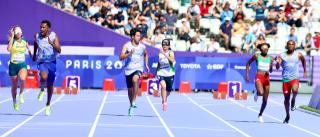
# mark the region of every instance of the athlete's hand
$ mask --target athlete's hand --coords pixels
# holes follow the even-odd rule
[[[14,37],[14,31],[12,27],[10,30],[10,38]]]
[[[281,62],[281,57],[277,56],[276,56],[276,62],[279,63]]]
[[[129,52],[129,55],[131,55],[135,53],[135,49],[134,48],[130,50],[132,51]]]
[[[246,81],[249,82],[249,76],[247,74],[246,78]]]
[[[147,65],[146,67],[148,74],[150,71],[150,69]]]

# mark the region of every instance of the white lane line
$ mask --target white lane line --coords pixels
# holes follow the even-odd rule
[[[101,104],[98,112],[94,122],[90,130],[88,137],[93,137],[94,135],[95,130],[97,126],[98,122],[104,107],[107,97],[109,92],[106,92],[104,96],[103,100]]]
[[[4,100],[0,101],[0,104],[7,102],[12,100],[12,97],[8,98]],[[27,93],[32,89],[27,89],[23,94]],[[18,94],[17,92],[17,96],[18,98]]]
[[[145,94],[146,97],[153,110],[156,114],[158,118],[164,127],[166,131],[170,137],[174,137],[173,133],[172,132],[165,122],[162,118],[158,112],[155,108],[153,104],[152,104],[150,99],[148,95]]]
[[[45,107],[41,109],[25,120],[10,130],[1,135],[0,137],[5,137],[9,135],[25,124],[31,120],[36,116],[45,110]],[[60,101],[64,96],[64,94],[60,96],[55,100],[55,101],[51,103],[51,107],[52,106],[56,103]]]
[[[216,118],[224,123],[235,130],[241,134],[246,137],[251,137],[251,136],[239,129],[223,119],[223,118],[220,117],[214,113],[205,108],[199,104],[191,98],[185,94],[183,94],[186,98],[187,96],[187,99],[193,103],[193,104],[197,106],[201,109],[205,111]]]
[[[304,132],[314,136],[320,137],[320,135],[305,129],[297,126],[293,124],[289,124],[291,123],[287,124],[289,126],[297,129]],[[234,102],[232,103],[236,104],[241,107],[245,108],[254,112],[259,113],[259,111],[251,108],[252,107],[247,107],[244,105],[240,103],[238,103],[238,102],[231,99],[228,101]],[[279,122],[283,122],[283,121],[277,118],[266,113],[262,114],[267,117],[277,121]]]

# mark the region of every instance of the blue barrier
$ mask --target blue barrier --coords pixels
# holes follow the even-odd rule
[[[245,80],[245,65],[248,59],[248,56],[239,57],[235,58],[231,57],[180,57],[176,56],[176,74],[174,84],[174,88],[178,88],[181,80],[190,81],[192,89],[217,89],[219,81],[240,81],[243,85],[243,89],[250,90],[254,90],[255,63],[251,64],[250,76],[251,78],[249,84]],[[72,75],[76,75],[81,77],[81,88],[102,88],[103,80],[106,78],[111,78],[115,80],[116,89],[124,89],[126,88],[124,72],[124,62],[120,61],[118,56],[99,56],[77,55],[61,55],[57,62],[57,69],[55,86],[61,86],[65,76]],[[10,86],[8,71],[8,66],[9,54],[0,54],[0,81],[3,86]],[[157,56],[151,56],[149,59],[149,66],[151,70],[151,73],[155,74],[158,58]],[[37,69],[37,65],[28,57],[26,61],[30,69]]]

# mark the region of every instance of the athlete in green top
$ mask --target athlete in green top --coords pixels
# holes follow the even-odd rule
[[[262,43],[257,46],[261,53],[259,54],[254,54],[251,59],[247,62],[246,69],[246,81],[249,81],[249,77],[248,73],[249,69],[251,63],[256,60],[257,68],[257,70],[255,78],[255,83],[256,89],[257,91],[255,95],[254,100],[257,101],[259,95],[263,96],[262,104],[261,105],[260,112],[258,116],[260,122],[262,123],[264,122],[262,116],[264,110],[267,104],[268,97],[269,95],[270,86],[269,71],[271,74],[272,70],[272,67],[273,57],[269,56],[268,54],[268,50],[270,47],[271,46],[267,43]]]
[[[11,80],[12,84],[11,89],[14,110],[17,111],[19,110],[19,106],[16,102],[17,89],[18,85],[18,79],[20,79],[20,89],[19,100],[20,104],[24,104],[23,92],[27,75],[27,66],[25,62],[25,52],[28,50],[30,56],[31,56],[31,52],[29,48],[28,44],[26,40],[22,38],[22,31],[21,27],[17,26],[14,26],[10,31],[11,35],[10,36],[9,43],[7,47],[7,49],[10,53],[9,76],[10,75],[11,76]]]

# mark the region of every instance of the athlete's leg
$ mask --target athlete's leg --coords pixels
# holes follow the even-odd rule
[[[264,86],[264,90],[262,102],[259,115],[260,117],[262,115],[266,107],[269,94],[270,86]]]
[[[295,103],[296,97],[298,93],[299,83],[300,82],[296,80],[292,82],[292,96],[293,94],[291,101],[291,109],[293,112],[296,108]]]
[[[11,93],[13,102],[15,105],[16,101],[17,90],[18,84],[18,77],[16,76],[11,76],[11,84],[12,82],[11,89]]]
[[[25,87],[25,83],[27,75],[27,69],[25,68],[23,68],[19,71],[18,76],[20,80],[20,87],[19,100],[20,104],[23,104],[24,103],[23,92]]]
[[[46,85],[48,76],[48,72],[46,71],[41,71],[40,69],[40,87],[41,89],[38,95],[38,100],[41,101],[43,100],[44,93],[44,89]]]
[[[289,83],[290,82],[284,82],[283,85],[284,103],[284,105],[286,113],[286,117],[283,123],[288,123],[290,118],[290,114],[289,110],[290,102],[291,86]]]
[[[136,102],[136,98],[139,88],[139,82],[138,84],[139,80],[139,75],[134,75],[132,79],[133,85],[133,93],[132,91],[133,95],[131,105],[134,107],[136,107],[135,100]]]
[[[160,81],[161,89],[162,103],[166,103],[167,101],[167,94],[166,87],[166,83],[164,79],[163,79]]]
[[[256,94],[255,96],[254,99],[256,102],[258,98],[258,95],[263,95],[263,91],[264,93],[263,89],[264,91],[262,81],[256,81],[255,83],[256,91],[257,89]]]

